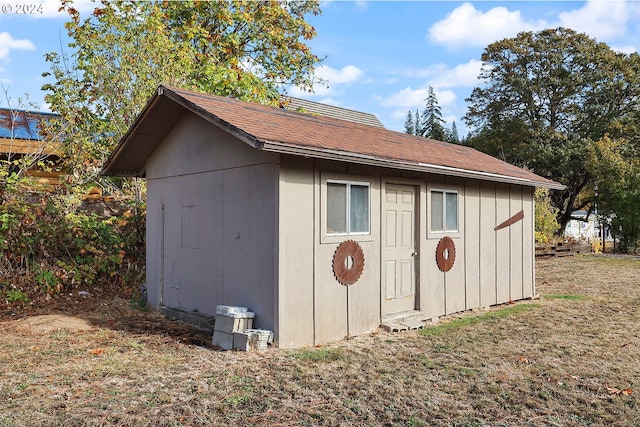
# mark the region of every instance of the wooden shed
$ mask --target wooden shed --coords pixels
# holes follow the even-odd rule
[[[246,306],[255,313],[254,327],[273,330],[279,347],[297,347],[324,343],[371,331],[383,324],[401,324],[406,319],[427,319],[534,296],[534,187],[564,188],[557,183],[464,146],[435,141],[364,124],[310,115],[161,85],[107,162],[104,171],[108,175],[147,177],[147,288],[150,305],[214,315],[217,304]]]

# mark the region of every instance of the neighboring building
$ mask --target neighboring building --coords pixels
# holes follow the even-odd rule
[[[281,104],[283,108],[292,111],[307,113],[312,115],[321,116],[342,120],[383,128],[384,126],[377,117],[373,114],[348,109],[341,107],[324,104],[308,100],[287,96],[283,96]]]
[[[46,159],[55,162],[60,159],[59,152],[54,149],[42,138],[40,125],[56,115],[50,113],[0,108],[0,160],[16,159],[30,156],[38,160]],[[27,175],[35,177],[43,184],[54,185],[58,182],[59,172],[45,170],[35,163],[32,168],[27,171]]]
[[[587,211],[583,210],[572,211],[572,217],[577,219],[573,219],[568,222],[565,228],[564,236],[576,239],[577,240],[585,240],[589,242],[596,240],[602,239],[601,232],[601,225],[595,213],[591,213],[587,220]],[[609,236],[605,234],[606,239],[609,239]]]
[[[147,288],[150,305],[212,315],[218,305],[244,305],[256,314],[253,327],[273,330],[281,348],[320,344],[372,331],[382,324],[413,327],[409,319],[427,319],[479,307],[485,307],[534,296],[534,187],[560,189],[564,186],[464,146],[435,141],[377,127],[296,112],[168,87],[161,86],[107,161],[103,173],[110,175],[147,177]]]

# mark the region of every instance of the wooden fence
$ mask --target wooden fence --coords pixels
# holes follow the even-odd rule
[[[590,243],[573,243],[559,242],[561,243],[549,244],[537,244],[535,250],[536,257],[555,257],[572,256],[576,254],[594,252]]]

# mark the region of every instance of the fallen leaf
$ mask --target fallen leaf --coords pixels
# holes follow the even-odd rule
[[[99,355],[105,352],[104,351],[104,350],[100,348],[96,349],[89,350],[89,353],[93,355]]]
[[[625,389],[619,389],[615,387],[612,387],[606,386],[607,391],[608,389],[609,394],[622,395],[629,396],[633,394],[633,390],[629,388]]]

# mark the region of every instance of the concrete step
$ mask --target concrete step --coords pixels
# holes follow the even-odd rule
[[[381,327],[390,332],[398,332],[408,330],[415,330],[424,328],[424,327],[428,320],[421,311],[413,310],[414,311],[409,311],[386,316],[381,325]]]

